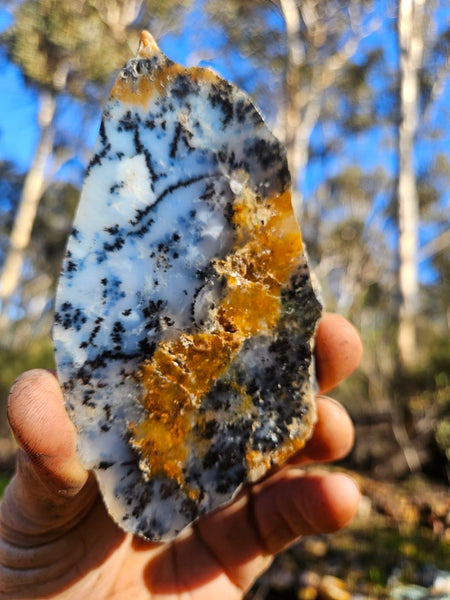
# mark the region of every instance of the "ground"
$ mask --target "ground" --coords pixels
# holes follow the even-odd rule
[[[268,572],[260,578],[244,600],[369,600],[383,598],[395,600],[450,600],[450,492],[448,487],[418,478],[399,483],[387,483],[349,471],[359,484],[362,494],[362,498],[358,516],[348,528],[336,534],[307,537],[277,558]],[[11,475],[12,466],[0,473],[0,496]],[[433,589],[433,583],[439,587],[441,591]]]
[[[399,484],[386,483],[351,473],[357,480],[363,493],[359,514],[350,527],[337,534],[305,538],[293,548],[279,556],[269,571],[260,579],[247,596],[245,600],[367,600],[390,597],[394,600],[417,600],[425,598],[450,599],[450,493],[448,488],[418,479]],[[441,590],[432,589],[434,581]]]

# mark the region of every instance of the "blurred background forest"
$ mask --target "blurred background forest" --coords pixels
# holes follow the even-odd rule
[[[169,57],[185,65],[210,66],[248,92],[288,151],[296,211],[327,310],[340,312],[360,330],[366,351],[361,367],[335,394],[351,412],[358,433],[355,448],[342,466],[358,472],[364,499],[358,537],[317,540],[316,546],[303,545],[284,555],[248,598],[349,598],[353,596],[325,596],[323,576],[337,575],[347,581],[327,581],[343,594],[366,585],[370,594],[383,597],[389,577],[407,565],[406,579],[417,582],[418,567],[450,570],[450,346],[449,339],[450,317],[450,6],[447,0],[194,0],[10,0],[0,7],[0,407],[5,416],[8,388],[23,369],[54,366],[50,333],[55,287],[84,172],[99,126],[101,110],[117,69],[136,52],[140,29],[149,29]],[[0,418],[0,463],[4,482],[10,476],[14,448],[4,415]],[[320,574],[297,568],[308,563],[308,553],[325,566]],[[358,568],[342,558],[360,550]],[[390,560],[385,555],[386,543],[392,550]]]

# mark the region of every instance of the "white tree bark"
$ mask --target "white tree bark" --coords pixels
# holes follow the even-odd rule
[[[305,54],[305,49],[301,41],[301,27],[302,19],[307,30],[310,46],[316,49],[326,42],[328,31],[333,29],[332,6],[328,18],[317,15],[317,0],[279,0],[281,12],[285,23],[288,58],[285,79],[285,94],[286,102],[283,108],[284,129],[283,134],[292,181],[293,204],[298,218],[301,218],[303,210],[303,197],[300,184],[301,174],[305,171],[309,157],[309,141],[320,114],[324,92],[336,83],[341,70],[357,50],[360,40],[380,25],[370,22],[363,27],[362,23],[356,16],[349,26],[353,31],[341,49],[314,67],[309,82],[302,81],[300,67],[308,58]]]
[[[400,52],[400,121],[398,139],[399,170],[397,188],[398,210],[398,227],[399,231],[398,250],[399,265],[398,270],[400,300],[398,318],[398,346],[400,363],[406,369],[414,366],[417,360],[417,342],[416,321],[419,305],[418,260],[417,261],[419,216],[418,212],[418,199],[414,161],[414,142],[417,129],[419,108],[419,89],[418,72],[422,61],[425,0],[399,0],[398,33]]]
[[[280,0],[280,6],[285,24],[288,56],[285,78],[285,91],[286,105],[283,112],[284,129],[283,134],[284,142],[286,147],[288,164],[290,169],[292,180],[292,197],[293,205],[298,217],[301,215],[303,202],[299,182],[298,174],[306,165],[308,154],[309,134],[302,148],[297,141],[298,133],[301,129],[301,94],[300,67],[305,58],[300,36],[300,15],[296,0]]]
[[[70,67],[70,60],[60,62],[53,74],[53,92],[46,90],[41,91],[39,97],[38,122],[40,129],[40,136],[30,168],[25,178],[18,209],[10,237],[8,252],[0,276],[0,332],[7,326],[6,306],[19,285],[25,258],[26,250],[30,242],[32,230],[39,203],[46,186],[46,172],[54,150],[54,121],[57,94],[65,87]],[[98,9],[112,33],[121,40],[126,38],[126,26],[136,18],[143,4],[143,0],[105,2],[99,4]]]
[[[45,187],[45,174],[48,161],[53,152],[54,132],[53,123],[56,106],[55,96],[51,92],[42,91],[39,100],[38,121],[40,128],[40,135],[37,147],[29,170],[25,178],[20,199],[19,205],[9,240],[10,244],[0,276],[0,299],[1,307],[0,332],[2,328],[2,323],[5,318],[5,308],[18,286],[21,276],[25,257],[25,253],[30,241],[32,229],[39,203]]]

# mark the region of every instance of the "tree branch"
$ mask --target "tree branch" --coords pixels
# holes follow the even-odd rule
[[[420,250],[419,259],[419,263],[424,261],[430,258],[444,250],[450,247],[450,230],[446,230],[429,242]]]

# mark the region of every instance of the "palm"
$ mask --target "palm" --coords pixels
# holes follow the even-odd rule
[[[269,564],[273,555],[302,535],[337,529],[348,523],[356,509],[359,494],[351,480],[340,474],[313,474],[297,469],[311,462],[333,460],[343,455],[352,443],[351,423],[342,408],[328,399],[318,399],[319,421],[312,439],[291,464],[255,486],[247,488],[229,505],[199,520],[174,541],[166,544],[152,544],[122,532],[110,519],[101,500],[94,480],[80,467],[75,454],[75,432],[63,409],[61,393],[54,377],[45,371],[33,371],[24,375],[13,388],[9,408],[9,417],[14,432],[23,449],[19,452],[17,473],[5,494],[0,524],[0,555],[3,568],[0,572],[0,598],[58,598],[62,600],[85,597],[95,600],[203,599],[228,600],[238,599]],[[360,355],[360,346],[354,332],[337,317],[328,317],[321,326],[317,355],[321,387],[325,390],[335,384],[356,366]],[[336,344],[340,353],[336,359]]]

